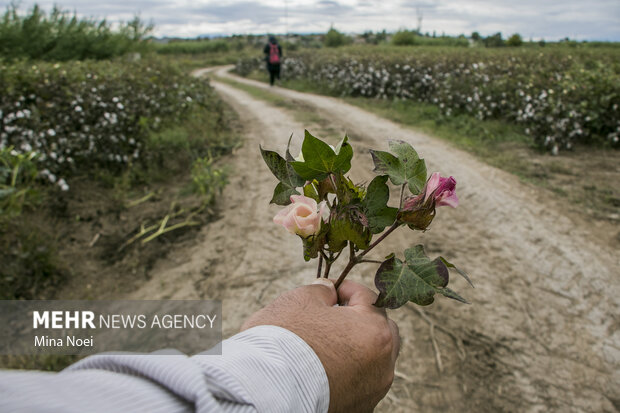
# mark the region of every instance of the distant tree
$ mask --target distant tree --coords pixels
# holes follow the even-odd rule
[[[476,42],[481,40],[481,38],[480,34],[476,31],[474,31],[471,35],[471,39]]]
[[[483,40],[484,45],[487,47],[500,47],[504,46],[504,41],[500,32],[499,32],[495,34],[487,37]]]
[[[326,34],[324,43],[326,47],[339,47],[344,45],[349,42],[347,36],[337,30],[332,26]]]
[[[372,31],[368,31],[364,32],[361,36],[367,44],[377,44],[385,42],[387,37],[387,33],[386,33],[385,29],[381,32],[373,33]]]
[[[539,46],[541,47],[545,47],[546,45],[546,41],[543,39],[541,39],[538,43]]]
[[[7,60],[25,58],[58,61],[92,59],[105,59],[131,52],[139,52],[148,49],[148,36],[152,29],[152,25],[146,25],[136,17],[132,20],[114,27],[104,20],[100,21],[78,17],[75,13],[73,15],[56,7],[47,15],[36,3],[31,10],[24,14],[19,12],[16,1],[6,8],[5,16],[0,16],[0,57]]]
[[[376,38],[376,42],[377,44],[381,43],[385,43],[387,40],[387,33],[385,29],[384,28],[381,32],[377,32],[375,38]]]
[[[511,35],[506,42],[506,45],[509,46],[514,47],[518,47],[522,45],[523,41],[521,35],[517,33],[516,33],[512,35]]]
[[[392,43],[397,46],[408,46],[418,44],[417,40],[418,34],[414,31],[400,30],[394,34],[392,38]]]

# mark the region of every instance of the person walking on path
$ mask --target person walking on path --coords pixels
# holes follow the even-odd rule
[[[280,71],[282,56],[282,49],[274,36],[269,36],[269,43],[265,46],[264,50],[265,58],[267,65],[267,69],[270,75],[270,85],[273,86],[275,79],[280,79]]]

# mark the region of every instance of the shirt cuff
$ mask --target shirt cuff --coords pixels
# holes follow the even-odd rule
[[[202,366],[210,388],[214,391],[216,397],[225,400],[235,400],[252,405],[260,412],[327,412],[329,405],[329,382],[322,363],[311,347],[302,339],[291,331],[275,326],[257,326],[233,336],[222,343],[222,357],[197,354],[191,359]]]

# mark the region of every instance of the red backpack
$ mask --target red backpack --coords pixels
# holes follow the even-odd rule
[[[279,64],[280,62],[279,49],[277,44],[270,43],[270,47],[269,58],[269,63],[272,64]]]

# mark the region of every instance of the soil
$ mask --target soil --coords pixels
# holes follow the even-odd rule
[[[368,182],[373,178],[369,148],[387,150],[387,139],[401,139],[411,143],[426,161],[429,170],[455,176],[461,204],[457,209],[442,208],[430,230],[422,235],[403,229],[392,234],[372,255],[380,257],[422,242],[430,256],[441,254],[467,271],[477,287],[473,289],[457,276],[451,286],[472,302],[471,306],[440,298],[424,309],[411,304],[389,314],[399,324],[402,346],[393,387],[377,408],[378,412],[442,411],[521,412],[612,412],[620,410],[620,259],[617,221],[597,224],[565,207],[559,198],[549,197],[547,191],[522,182],[516,177],[485,164],[446,143],[384,119],[336,99],[274,87],[235,77],[236,81],[248,83],[304,105],[315,112],[315,124],[303,125],[297,121],[293,110],[270,105],[224,83],[211,81],[217,92],[238,112],[244,127],[245,145],[231,156],[232,172],[229,184],[218,201],[221,218],[203,227],[194,241],[172,251],[165,260],[154,261],[147,280],[124,297],[130,299],[222,299],[225,337],[236,333],[244,319],[287,289],[310,282],[315,276],[316,262],[304,263],[300,242],[271,222],[279,207],[268,204],[276,180],[264,165],[257,145],[281,151],[293,132],[293,153],[299,149],[304,129],[332,131],[334,141],[347,132],[356,153],[350,177],[356,182]],[[356,267],[350,278],[372,286],[375,267]],[[218,76],[231,76],[227,67],[194,71],[196,77],[215,71]]]

